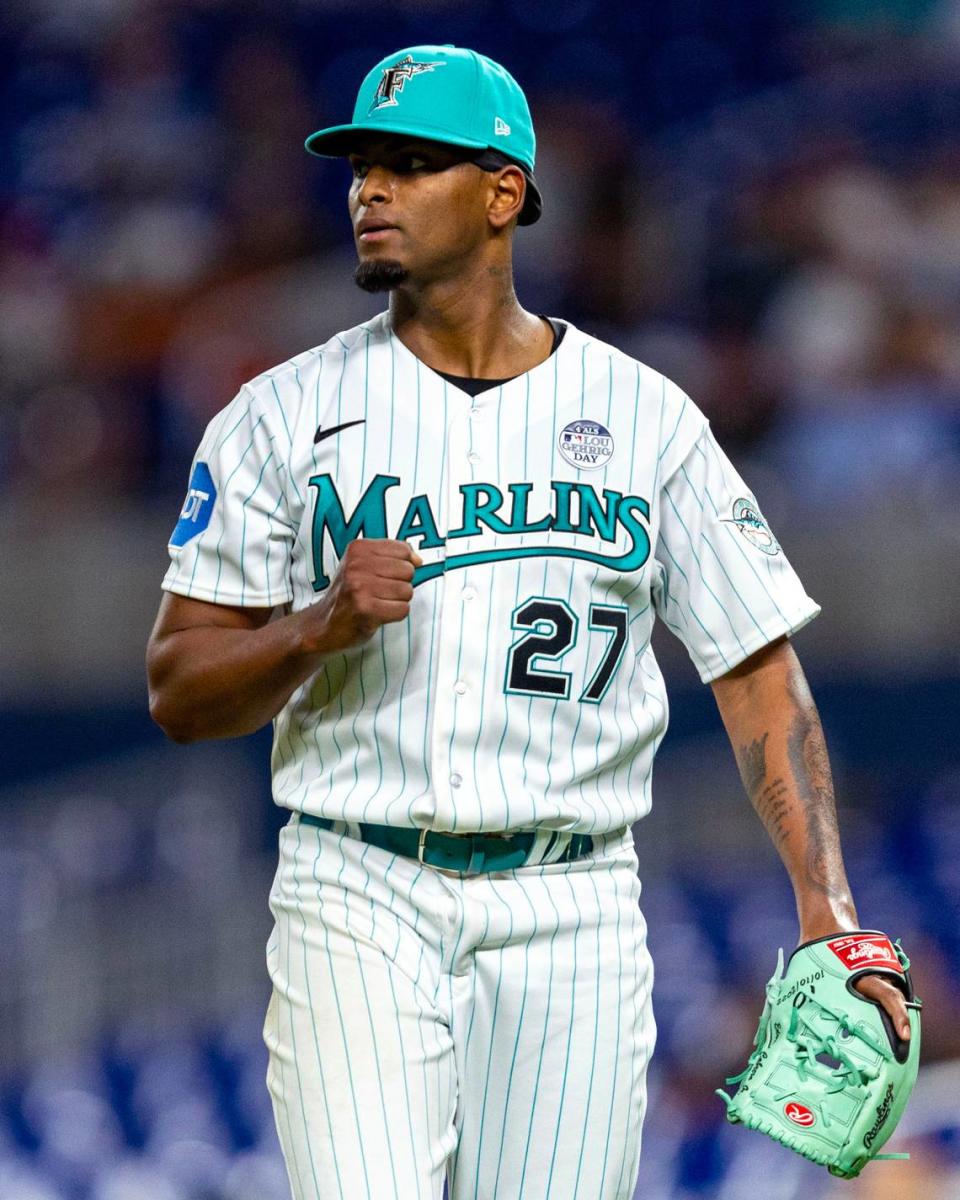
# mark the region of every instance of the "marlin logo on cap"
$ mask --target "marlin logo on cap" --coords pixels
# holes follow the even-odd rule
[[[447,65],[443,62],[417,62],[409,55],[393,65],[384,69],[370,111],[388,106],[398,105],[397,94],[402,91],[407,80],[419,74],[432,71],[437,67]]]

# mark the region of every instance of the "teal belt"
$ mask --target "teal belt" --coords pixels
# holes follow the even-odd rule
[[[491,834],[487,833],[455,834],[415,828],[360,823],[359,828],[360,840],[392,853],[411,858],[439,870],[460,874],[468,874],[510,870],[524,865],[537,836],[535,831],[522,831],[509,834]],[[591,852],[595,841],[592,835],[574,834],[554,862],[571,862]],[[336,822],[332,820],[301,812],[300,823],[331,830]],[[549,853],[558,835],[554,834],[545,852]]]

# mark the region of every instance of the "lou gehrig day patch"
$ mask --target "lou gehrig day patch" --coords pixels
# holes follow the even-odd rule
[[[186,498],[179,519],[171,536],[169,544],[175,547],[182,547],[192,538],[206,529],[211,517],[217,493],[208,465],[203,462],[197,462],[192,473]]]
[[[567,462],[578,469],[593,470],[605,467],[611,459],[614,448],[614,440],[609,430],[598,422],[587,419],[579,419],[568,424],[561,430],[558,442],[560,453]]]
[[[887,967],[902,973],[903,969],[893,946],[887,937],[881,934],[866,936],[861,934],[838,938],[827,942],[827,946],[844,964],[851,971],[869,967]]]

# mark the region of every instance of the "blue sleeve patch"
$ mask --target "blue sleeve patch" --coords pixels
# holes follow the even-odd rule
[[[177,524],[170,538],[170,545],[181,547],[208,527],[217,494],[209,468],[205,462],[199,462],[195,465],[190,481],[188,492]]]

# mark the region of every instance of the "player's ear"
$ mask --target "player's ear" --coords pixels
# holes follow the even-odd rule
[[[498,230],[504,228],[518,217],[524,203],[526,183],[522,170],[518,167],[511,164],[495,172],[490,172],[491,186],[490,199],[488,205],[488,217],[492,225]]]

